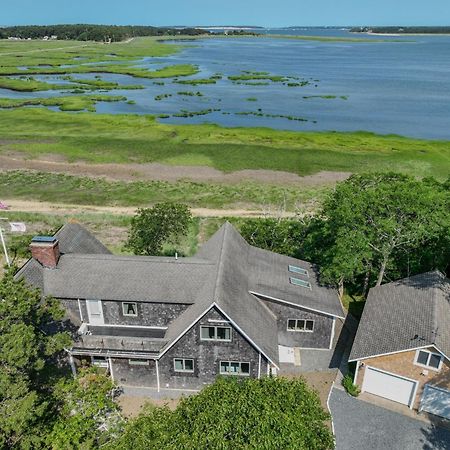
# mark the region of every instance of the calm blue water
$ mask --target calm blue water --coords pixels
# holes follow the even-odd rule
[[[195,123],[212,122],[227,126],[259,126],[293,130],[327,130],[346,131],[365,130],[385,134],[393,133],[407,136],[438,139],[450,139],[450,36],[411,36],[407,37],[382,37],[388,40],[400,40],[403,42],[364,43],[320,42],[269,38],[207,39],[196,41],[180,53],[168,58],[146,58],[136,62],[136,66],[154,69],[166,64],[197,64],[201,72],[192,78],[206,78],[216,73],[224,75],[215,85],[183,85],[164,78],[164,86],[155,85],[153,80],[137,79],[127,76],[103,74],[103,79],[128,84],[144,84],[146,89],[137,91],[111,91],[111,94],[124,95],[137,104],[115,103],[99,103],[96,110],[100,113],[175,114],[183,110],[194,111],[221,109],[210,114],[188,118],[171,117],[160,121],[174,123]],[[240,74],[242,71],[260,71],[318,81],[304,87],[289,87],[276,82],[267,86],[234,85],[226,76]],[[356,37],[343,30],[270,30],[266,32],[280,34],[308,34]],[[1,97],[16,97],[61,95],[57,92],[49,93],[16,94],[1,89]],[[239,115],[239,112],[292,116],[304,119],[305,121],[290,120],[286,118]],[[179,91],[201,92],[203,97],[188,97],[177,95]],[[337,99],[303,98],[322,95],[335,95]],[[172,93],[171,97],[156,102],[154,96]],[[75,75],[76,78],[93,78],[93,75]],[[38,79],[53,81],[57,78],[43,76]],[[372,35],[370,39],[381,39]],[[258,99],[251,102],[247,98]]]

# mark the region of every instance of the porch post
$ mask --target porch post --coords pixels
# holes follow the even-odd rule
[[[77,373],[76,371],[76,367],[74,361],[74,359],[71,353],[69,351],[69,362],[70,364],[73,377],[75,378]]]

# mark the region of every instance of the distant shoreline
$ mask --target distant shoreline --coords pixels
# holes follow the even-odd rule
[[[393,33],[371,32],[361,32],[353,31],[350,33],[355,34],[362,34],[371,36],[390,36],[394,37],[409,36],[450,36],[450,33]]]

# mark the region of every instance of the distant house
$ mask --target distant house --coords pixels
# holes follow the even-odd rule
[[[349,359],[357,363],[355,380],[362,390],[406,405],[413,408],[450,418],[450,280],[437,270],[380,286],[370,291]]]
[[[85,229],[75,224],[66,225],[52,237],[35,237],[31,244],[32,257],[17,274],[45,294],[59,298],[67,311],[68,324],[76,329],[74,346],[69,349],[73,370],[82,363],[96,364],[107,368],[114,380],[123,385],[142,386],[156,389],[197,390],[210,383],[219,375],[260,377],[279,372],[280,363],[296,365],[294,356],[300,348],[330,349],[334,338],[336,318],[344,316],[336,290],[318,284],[318,269],[310,263],[263,250],[250,246],[230,224],[226,223],[205,243],[194,257],[184,258],[113,255]]]

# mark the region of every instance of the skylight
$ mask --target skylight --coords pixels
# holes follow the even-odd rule
[[[291,265],[289,265],[289,270],[290,272],[299,274],[308,276],[308,271],[304,269],[297,266]]]
[[[292,277],[289,278],[291,284],[304,287],[306,288],[310,288],[311,290],[311,284],[307,281]]]

